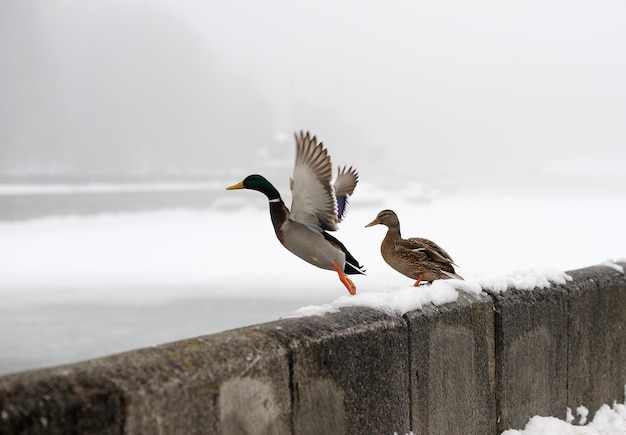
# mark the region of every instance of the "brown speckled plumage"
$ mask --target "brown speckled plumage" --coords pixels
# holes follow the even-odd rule
[[[388,231],[381,245],[381,253],[385,261],[393,268],[404,275],[416,280],[415,286],[423,281],[430,282],[439,279],[464,279],[455,272],[453,260],[447,252],[434,242],[423,238],[415,238],[403,239],[401,236],[399,219],[393,210],[382,210],[375,219],[365,227],[381,224],[388,227]]]

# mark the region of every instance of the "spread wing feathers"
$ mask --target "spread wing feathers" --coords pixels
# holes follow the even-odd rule
[[[290,181],[290,185],[292,193],[292,205],[289,218],[294,221],[301,223],[317,231],[328,230],[337,230],[338,212],[334,189],[331,184],[332,176],[332,164],[327,151],[321,142],[317,143],[316,137],[306,133],[295,134],[296,144],[296,155],[293,176]]]
[[[403,239],[396,242],[396,249],[400,250],[407,249],[414,252],[420,252],[426,255],[431,260],[442,263],[454,264],[453,260],[447,252],[433,241],[422,238],[411,238],[407,239]]]
[[[355,169],[351,166],[349,167],[345,166],[342,168],[338,168],[338,174],[334,184],[334,186],[337,204],[337,221],[341,222],[345,216],[349,196],[353,193],[358,182],[359,177]]]

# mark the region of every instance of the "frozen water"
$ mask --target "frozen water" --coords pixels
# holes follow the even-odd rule
[[[276,239],[271,226],[265,198],[255,192],[228,192],[250,205],[235,207],[56,217],[0,223],[0,349],[0,373],[62,363],[285,317],[318,314],[348,306],[369,306],[398,315],[431,303],[440,304],[455,300],[458,291],[479,292],[482,288],[500,292],[509,287],[522,288],[543,287],[569,279],[563,271],[605,262],[607,258],[623,258],[626,234],[620,230],[626,213],[626,197],[611,195],[573,197],[531,193],[501,194],[490,193],[454,194],[415,201],[423,192],[401,192],[379,195],[365,185],[354,197],[347,218],[336,235],[367,269],[367,276],[353,276],[359,292],[350,298],[335,273],[314,268],[286,251]],[[433,239],[452,254],[465,281],[439,281],[428,287],[412,288],[413,281],[397,273],[383,261],[378,250],[386,229],[382,227],[364,228],[382,208],[392,208],[400,215],[403,237],[419,236]]]

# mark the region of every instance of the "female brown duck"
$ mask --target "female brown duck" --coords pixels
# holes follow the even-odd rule
[[[393,268],[404,275],[417,280],[413,286],[418,286],[422,281],[429,282],[439,279],[464,279],[455,272],[453,260],[440,246],[430,240],[422,238],[413,238],[405,239],[401,238],[399,219],[393,210],[383,210],[377,216],[375,220],[365,226],[368,227],[380,224],[387,226],[388,231],[381,245],[381,253],[385,261]]]

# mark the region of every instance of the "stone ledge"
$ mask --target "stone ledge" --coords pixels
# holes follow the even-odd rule
[[[287,319],[59,367],[0,377],[0,434],[27,433],[96,433],[113,434],[168,433],[265,434],[408,433],[495,433],[508,428],[522,428],[534,414],[564,417],[565,409],[584,404],[594,411],[600,404],[622,399],[626,375],[626,280],[623,274],[606,267],[597,266],[569,272],[574,281],[548,289],[475,295],[461,293],[454,303],[395,316],[367,308],[349,308],[323,316]]]

